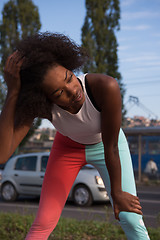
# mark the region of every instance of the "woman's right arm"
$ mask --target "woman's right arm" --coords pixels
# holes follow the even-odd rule
[[[16,104],[18,97],[20,89],[20,69],[24,60],[18,51],[16,51],[7,59],[4,71],[4,78],[6,82],[8,90],[6,99],[0,116],[0,164],[5,163],[8,159],[14,152],[19,144],[28,132],[33,121],[33,120],[27,121],[29,122],[20,127],[15,129],[14,125],[15,121],[15,112]]]

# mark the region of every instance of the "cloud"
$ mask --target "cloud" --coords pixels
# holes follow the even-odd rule
[[[130,31],[130,30],[141,31],[147,30],[151,28],[151,26],[149,25],[145,25],[144,23],[144,25],[130,26],[129,25],[123,26],[122,24],[121,30]]]
[[[121,67],[126,66],[127,64],[128,68],[127,66],[128,75],[130,73],[138,73],[140,72],[142,74],[142,72],[149,72],[147,71],[153,72],[158,71],[158,75],[159,75],[160,63],[160,56],[150,53],[144,53],[146,54],[140,53],[139,52],[139,56],[127,57],[123,57],[123,59],[120,59],[120,63]],[[142,77],[142,75],[140,76]]]
[[[155,67],[159,66],[160,68],[160,58],[159,61],[148,62],[144,62],[143,65],[149,67],[147,66],[152,67],[150,66]]]
[[[125,62],[130,63],[128,62],[133,63],[138,63],[139,65],[139,62],[143,62],[143,65],[145,61],[146,62],[148,61],[151,65],[151,61],[152,63],[154,60],[154,64],[157,65],[156,63],[160,64],[160,56],[159,56],[152,54],[148,53],[148,54],[139,53],[139,56],[134,57],[124,58],[120,61],[123,62]]]
[[[121,2],[120,2],[122,7],[124,7],[132,5],[135,1],[136,0],[121,0]]]
[[[153,33],[153,37],[154,36],[159,38],[160,37],[160,33],[156,32],[157,33]]]
[[[160,17],[160,16],[159,12],[145,11],[139,11],[137,12],[122,12],[122,14],[121,18],[124,20],[132,20],[137,19],[135,20],[141,19],[145,19],[143,18],[148,19],[155,18]]]
[[[118,48],[119,51],[124,51],[129,49],[130,48],[129,44],[128,46],[125,46],[121,45],[123,46],[119,45]]]
[[[159,70],[159,66],[140,66],[138,67],[132,67],[134,68],[130,69],[130,72],[138,72],[142,73],[143,72],[147,73],[149,71],[154,71]]]
[[[126,35],[128,36],[124,35],[126,36],[119,36],[121,37],[117,36],[119,37],[117,38],[119,43],[125,43],[126,41],[130,41],[137,40],[137,36],[132,36],[128,35],[130,36]]]

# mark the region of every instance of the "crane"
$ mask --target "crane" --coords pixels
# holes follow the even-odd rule
[[[132,103],[132,106],[131,104],[130,109],[135,105],[136,105],[142,109],[142,110],[148,114],[148,118],[151,118],[153,115],[155,120],[156,119],[157,121],[158,117],[156,114],[155,114],[149,109],[140,102],[138,97],[134,96],[129,96],[129,98],[125,105],[129,104],[127,103]]]

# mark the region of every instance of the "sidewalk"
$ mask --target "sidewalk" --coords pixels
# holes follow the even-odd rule
[[[140,183],[136,183],[137,191],[146,191],[157,192],[158,193],[159,192],[160,194],[160,184],[150,184]]]

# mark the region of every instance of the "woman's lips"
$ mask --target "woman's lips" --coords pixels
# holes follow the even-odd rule
[[[74,100],[74,102],[78,102],[82,100],[83,96],[82,92],[83,91],[79,90]]]

